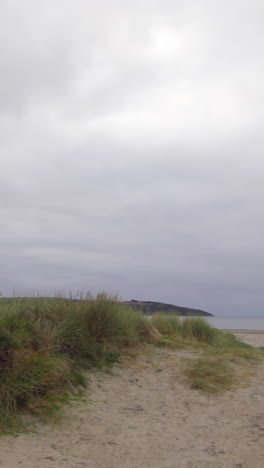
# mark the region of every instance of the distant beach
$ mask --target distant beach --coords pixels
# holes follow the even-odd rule
[[[264,319],[259,317],[250,318],[248,317],[238,317],[240,318],[234,317],[203,317],[213,326],[222,330],[226,330],[253,331],[264,331]]]
[[[256,331],[258,330],[253,331],[229,330],[225,330],[233,334],[242,341],[253,346],[258,347],[264,347],[264,331]]]

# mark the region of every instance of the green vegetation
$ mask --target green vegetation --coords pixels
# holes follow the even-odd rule
[[[221,392],[230,388],[239,380],[239,375],[242,376],[241,367],[245,370],[250,370],[264,355],[262,348],[255,348],[237,339],[234,335],[223,332],[210,326],[205,320],[200,318],[186,319],[182,321],[174,317],[168,316],[158,315],[153,317],[153,325],[164,335],[160,341],[160,345],[170,346],[176,348],[185,348],[203,351],[203,356],[189,361],[185,367],[184,372],[193,388],[202,390],[211,393]]]
[[[155,315],[152,320],[145,317],[139,312],[121,303],[118,298],[102,293],[96,297],[80,300],[34,298],[28,299],[0,299],[0,431],[4,432],[21,428],[21,415],[30,412],[38,416],[51,414],[60,408],[62,404],[81,397],[83,390],[87,384],[86,370],[93,367],[105,367],[110,366],[133,346],[143,345],[147,343],[178,348],[196,348],[206,353],[206,357],[194,360],[186,366],[185,373],[193,387],[212,392],[220,389],[229,388],[234,379],[234,366],[243,363],[255,363],[262,353],[238,341],[234,336],[223,333],[211,327],[207,322],[200,318],[181,321],[175,316]]]
[[[158,313],[152,316],[152,322],[155,328],[163,335],[173,336],[177,336],[181,335],[181,324],[180,320],[177,316],[173,315],[164,316],[163,314],[158,314]]]
[[[230,388],[234,381],[234,371],[225,361],[221,360],[211,359],[206,358],[202,358],[193,361],[188,364],[185,370],[185,374],[189,379],[193,388],[198,389],[205,391],[209,393],[216,393]]]
[[[6,430],[11,426],[19,426],[21,411],[30,411],[36,414],[50,413],[56,407],[55,401],[71,401],[71,393],[76,394],[76,388],[79,394],[86,385],[84,370],[95,366],[108,366],[118,359],[121,353],[126,347],[134,345],[144,340],[150,342],[158,336],[151,323],[140,314],[122,306],[116,299],[100,293],[94,300],[72,301],[57,299],[52,300],[38,299],[4,300],[0,302],[0,430]]]

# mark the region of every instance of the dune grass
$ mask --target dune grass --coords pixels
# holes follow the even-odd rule
[[[242,365],[245,368],[250,368],[264,358],[263,348],[256,348],[240,341],[233,335],[229,333],[225,333],[212,327],[207,321],[202,318],[188,318],[181,320],[176,317],[158,315],[153,317],[153,323],[163,335],[160,341],[160,345],[170,346],[176,348],[181,348],[199,350],[203,352],[202,357],[190,360],[184,368],[184,373],[188,379],[192,388],[198,389],[210,393],[221,392],[230,389],[242,376],[240,369]]]
[[[3,431],[19,425],[21,412],[30,411],[35,414],[50,413],[56,406],[56,401],[71,401],[72,395],[81,394],[87,383],[84,371],[88,368],[110,366],[117,360],[127,347],[159,339],[160,335],[149,320],[140,313],[123,306],[117,298],[102,293],[88,300],[80,300],[46,299],[42,298],[5,300],[0,302],[0,428]]]
[[[179,343],[181,347],[187,344],[187,346],[207,350],[213,353],[236,353],[251,356],[258,355],[262,348],[257,349],[252,346],[242,342],[233,335],[222,331],[213,327],[203,318],[188,318],[181,320],[176,316],[157,314],[153,316],[152,323],[162,335],[161,343],[169,342],[176,347]]]
[[[217,387],[228,388],[233,378],[233,365],[244,361],[255,362],[259,356],[255,349],[240,342],[232,335],[225,334],[213,328],[201,318],[180,320],[177,316],[156,315],[151,319],[145,317],[139,312],[120,303],[118,298],[102,293],[93,298],[77,300],[41,298],[0,300],[0,431],[4,432],[22,427],[21,414],[30,412],[36,415],[46,415],[58,410],[61,405],[81,396],[87,382],[85,370],[94,367],[110,367],[129,347],[147,343],[185,348],[194,348],[204,351],[206,357],[196,360],[186,367],[185,373],[193,387],[209,391]]]
[[[234,370],[228,363],[223,360],[215,359],[202,358],[189,362],[185,369],[185,374],[189,379],[191,383],[192,388],[202,390],[208,393],[218,393],[231,388],[234,383],[234,379],[235,375]]]

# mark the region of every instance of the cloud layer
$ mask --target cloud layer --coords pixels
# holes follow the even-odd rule
[[[264,234],[263,207],[263,85],[264,77],[263,38],[263,1],[254,0],[213,2],[208,0],[194,1],[114,1],[99,0],[95,3],[88,0],[64,1],[2,0],[0,24],[0,156],[1,160],[0,183],[0,254],[1,258],[0,287],[3,295],[13,293],[29,294],[35,291],[44,294],[82,290],[118,292],[124,299],[148,299],[202,308],[217,315],[261,315],[264,296],[262,281],[264,271],[262,247]]]

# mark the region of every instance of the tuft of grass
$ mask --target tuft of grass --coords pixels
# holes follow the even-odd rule
[[[161,334],[173,337],[178,339],[180,338],[188,342],[192,340],[193,341],[197,341],[204,344],[213,344],[216,338],[218,331],[214,328],[205,320],[201,318],[187,318],[181,321],[177,316],[171,315],[155,314],[152,319],[152,322],[157,329]]]
[[[182,322],[181,333],[185,338],[191,338],[203,343],[209,344],[213,344],[215,340],[217,332],[219,331],[214,328],[205,320],[201,318],[187,318]]]
[[[157,313],[155,314],[154,314],[152,318],[152,322],[154,326],[162,335],[173,336],[181,336],[181,323],[178,317],[174,315],[165,315]]]
[[[197,389],[204,391],[208,393],[215,393],[222,392],[226,390],[231,388],[234,382],[234,372],[232,368],[227,363],[222,360],[217,359],[200,358],[189,363],[185,369],[184,373],[188,378],[191,383],[192,388]]]

